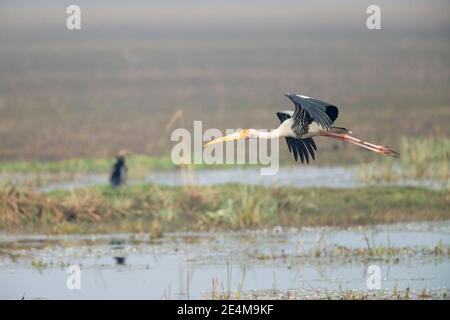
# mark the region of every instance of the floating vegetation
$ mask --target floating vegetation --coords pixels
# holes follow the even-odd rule
[[[43,269],[47,268],[48,264],[42,260],[35,259],[34,261],[33,259],[31,263],[32,267],[33,267],[39,270],[43,270]]]
[[[448,291],[447,289],[437,289],[429,290],[425,288],[421,290],[416,290],[408,288],[402,289],[395,287],[391,289],[377,290],[354,290],[350,289],[346,290],[324,290],[319,288],[297,289],[293,289],[275,290],[271,289],[263,290],[254,290],[243,293],[243,299],[260,300],[270,299],[277,300],[295,300],[299,299],[320,300],[401,300],[414,300],[447,299]],[[210,296],[205,296],[210,299],[215,299]]]
[[[255,252],[249,252],[248,257],[253,260],[264,261],[275,261],[279,260],[287,262],[297,259],[304,259],[329,260],[332,262],[352,262],[363,263],[371,261],[380,261],[394,263],[398,263],[406,258],[417,258],[424,259],[428,257],[433,258],[441,257],[445,258],[450,257],[450,247],[443,245],[442,241],[439,241],[436,246],[430,247],[386,247],[379,244],[376,248],[354,247],[350,247],[339,245],[334,245],[323,247],[318,245],[310,250],[297,253],[287,253],[285,252],[266,254]]]

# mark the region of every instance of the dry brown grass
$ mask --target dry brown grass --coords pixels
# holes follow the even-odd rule
[[[418,188],[378,187],[339,190],[321,189],[269,188],[241,185],[225,185],[212,187],[191,187],[187,188],[150,186],[128,187],[117,190],[107,188],[93,188],[80,190],[73,192],[57,192],[49,194],[42,194],[10,187],[0,189],[0,229],[11,232],[20,230],[57,233],[86,232],[145,232],[157,237],[166,231],[197,230],[209,230],[214,229],[229,230],[272,227],[280,225],[297,227],[308,226],[333,226],[340,227],[378,223],[444,220],[450,219],[450,197],[448,191],[436,191]]]
[[[39,226],[48,228],[53,232],[58,233],[63,225],[67,223],[94,224],[110,220],[114,220],[127,214],[119,208],[112,205],[91,193],[85,192],[75,194],[71,194],[61,199],[53,199],[34,192],[11,187],[0,189],[0,212],[2,212],[1,223],[4,228],[15,228]]]

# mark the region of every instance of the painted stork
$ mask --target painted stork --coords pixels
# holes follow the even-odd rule
[[[398,158],[400,154],[386,146],[378,145],[358,139],[350,135],[352,132],[345,128],[332,126],[338,115],[338,107],[325,102],[303,95],[289,93],[285,95],[295,104],[295,111],[286,111],[276,112],[281,124],[277,129],[268,132],[252,129],[246,129],[224,137],[213,140],[205,144],[205,147],[215,143],[252,138],[267,139],[272,139],[285,137],[289,150],[294,156],[296,162],[299,158],[302,163],[305,161],[309,164],[310,158],[315,159],[315,152],[317,148],[315,143],[312,137],[321,136],[328,137],[345,141],[367,149],[380,154]]]

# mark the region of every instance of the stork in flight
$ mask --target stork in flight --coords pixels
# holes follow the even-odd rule
[[[295,104],[295,111],[286,111],[276,112],[281,124],[277,129],[268,132],[252,129],[246,129],[206,143],[204,147],[221,142],[253,138],[266,139],[272,139],[285,137],[289,150],[293,154],[296,162],[300,158],[302,164],[305,160],[308,164],[311,157],[314,161],[317,148],[315,143],[312,137],[321,136],[333,138],[348,142],[386,156],[399,157],[400,154],[386,146],[378,145],[360,140],[350,135],[352,133],[348,129],[332,126],[338,115],[338,108],[328,103],[303,95],[289,93],[285,95]]]

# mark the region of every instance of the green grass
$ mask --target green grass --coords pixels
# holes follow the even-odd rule
[[[56,161],[24,161],[0,162],[0,172],[25,173],[39,174],[46,173],[71,174],[83,173],[98,174],[103,174],[109,172],[114,162],[114,158],[106,159],[93,159],[73,158],[71,159]],[[160,170],[171,169],[177,167],[172,162],[169,157],[158,157],[139,155],[134,155],[127,158],[127,166],[133,169],[129,172],[136,176],[148,173],[149,170],[160,169]]]
[[[70,158],[72,159],[48,161],[14,161],[0,162],[0,172],[11,173],[46,174],[60,174],[64,175],[83,174],[104,174],[109,172],[115,161],[114,158],[103,159],[101,158],[96,159],[84,158]],[[173,163],[169,156],[156,156],[134,155],[127,157],[126,162],[127,166],[132,177],[139,177],[153,170],[167,170],[181,167]],[[245,164],[241,165],[231,164],[214,164],[210,165],[202,164],[193,164],[189,166],[194,170],[212,168],[216,169],[239,168],[260,167],[256,164]]]
[[[279,225],[296,227],[309,226],[345,226],[396,222],[446,220],[450,219],[450,197],[449,192],[407,187],[371,187],[356,189],[338,189],[317,188],[307,189],[285,188],[271,188],[243,185],[226,185],[210,187],[162,187],[152,185],[148,186],[133,186],[116,189],[102,187],[82,189],[74,192],[56,191],[45,195],[15,188],[0,188],[0,229],[6,231],[48,232],[52,233],[95,232],[144,232],[156,237],[166,231],[199,230],[233,230],[270,227]]]
[[[405,138],[401,139],[400,158],[397,162],[390,159],[386,159],[368,164],[361,165],[360,170],[360,175],[362,179],[369,182],[390,181],[395,181],[403,179],[422,179],[447,181],[450,177],[450,139],[446,137],[433,137],[429,138]]]
[[[416,179],[447,180],[450,176],[450,139],[443,137],[437,138],[401,138],[400,159],[381,157],[374,154],[359,150],[360,154],[356,153],[353,163],[359,159],[359,155],[370,156],[365,161],[371,161],[360,165],[360,177],[365,181],[394,181],[405,178]],[[76,174],[108,174],[115,160],[111,158],[106,159],[72,158],[72,159],[48,161],[20,161],[0,162],[0,172],[11,173],[48,174],[59,174],[64,176]],[[129,169],[129,176],[133,178],[143,177],[153,170],[165,170],[179,168],[171,160],[169,156],[132,155],[127,158],[127,165]],[[260,165],[238,165],[216,164],[212,165],[200,164],[194,164],[189,167],[194,170],[199,169],[256,168]],[[281,166],[295,164],[290,155],[284,148],[284,141],[281,140],[280,161]],[[329,150],[319,150],[318,153],[326,159],[329,155]],[[347,165],[353,161],[344,157],[338,164]],[[331,164],[325,161],[312,163],[310,165]],[[348,151],[336,151],[348,153]]]

